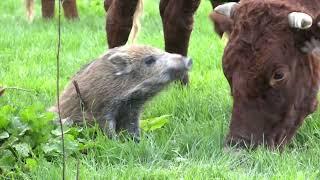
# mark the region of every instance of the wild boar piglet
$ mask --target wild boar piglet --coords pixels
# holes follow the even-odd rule
[[[111,49],[104,54],[81,69],[71,80],[77,82],[81,97],[80,98],[73,83],[69,83],[63,92],[60,97],[60,106],[62,118],[68,118],[77,124],[83,124],[83,119],[92,124],[95,120],[103,130],[110,136],[120,131],[125,130],[136,139],[139,139],[140,134],[139,125],[139,116],[146,101],[154,96],[170,83],[186,75],[192,64],[192,59],[176,54],[168,53],[156,48],[140,45],[135,45],[131,46],[124,46]],[[81,110],[80,99],[82,99],[84,104],[84,111]],[[51,110],[57,112],[56,105]]]

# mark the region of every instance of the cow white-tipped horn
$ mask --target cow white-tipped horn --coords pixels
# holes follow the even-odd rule
[[[288,17],[290,27],[300,29],[307,29],[311,27],[313,22],[312,17],[309,15],[305,13],[299,12],[293,12],[289,14]]]
[[[234,9],[238,4],[239,3],[233,2],[228,2],[230,3],[226,3],[218,6],[213,10],[216,12],[220,14],[224,15],[228,17],[231,17],[231,15]]]

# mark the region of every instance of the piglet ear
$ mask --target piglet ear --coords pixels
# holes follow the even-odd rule
[[[131,66],[130,62],[129,62],[127,54],[120,52],[116,52],[108,57],[109,61],[111,62],[114,67],[115,71],[115,75],[119,76],[122,75],[130,73],[132,69]]]

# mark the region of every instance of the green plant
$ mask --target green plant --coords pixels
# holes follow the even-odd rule
[[[61,133],[58,127],[53,122],[56,116],[52,113],[43,111],[44,107],[39,104],[35,104],[19,110],[9,105],[7,105],[0,107],[0,121],[1,125],[0,132],[0,171],[5,174],[13,170],[17,170],[16,168],[26,167],[25,170],[35,169],[38,164],[36,158],[42,156],[49,158],[52,157],[56,157],[61,155]],[[79,151],[79,144],[87,142],[83,140],[81,142],[77,139],[82,131],[82,128],[74,127],[64,127],[66,150],[69,156]]]
[[[19,110],[9,105],[7,105],[0,107],[0,164],[0,173],[7,174],[22,168],[23,171],[27,171],[36,169],[38,165],[37,158],[41,156],[45,157],[49,161],[53,159],[61,157],[62,153],[61,136],[61,131],[56,121],[55,123],[56,117],[53,113],[43,111],[44,107],[40,104],[34,104]],[[87,151],[96,147],[96,145],[91,137],[87,136],[89,131],[85,133],[83,128],[75,126],[68,126],[64,125],[65,145],[65,149],[68,157]],[[143,130],[147,132],[156,130],[164,126],[168,121],[168,115],[159,117],[143,120],[141,124]]]

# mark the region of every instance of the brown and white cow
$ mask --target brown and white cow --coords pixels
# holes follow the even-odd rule
[[[307,115],[315,111],[317,104],[317,97],[320,81],[320,49],[319,45],[320,31],[320,0],[243,0],[239,3],[228,3],[215,8],[216,12],[232,20],[232,29],[228,43],[224,51],[223,60],[223,69],[225,76],[229,83],[233,100],[233,107],[230,127],[227,139],[227,144],[248,145],[254,146],[264,144],[272,148],[281,147],[291,140]]]

